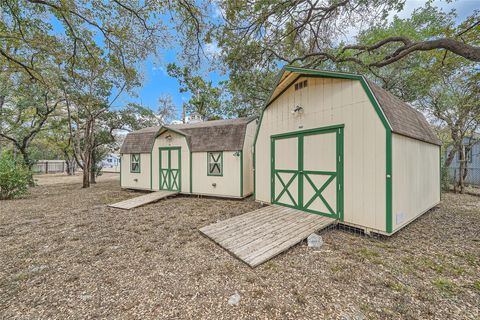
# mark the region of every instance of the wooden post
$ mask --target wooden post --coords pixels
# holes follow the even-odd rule
[[[48,174],[48,161],[45,161],[45,173]]]

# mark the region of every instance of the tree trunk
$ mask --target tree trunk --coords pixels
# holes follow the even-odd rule
[[[448,153],[444,163],[444,165],[446,168],[450,167],[451,163],[452,163],[454,158],[457,151],[457,150],[454,146]]]
[[[30,159],[26,148],[20,147],[18,149],[22,155],[24,165],[28,168],[29,172],[32,172],[33,163],[32,162]],[[34,180],[33,179],[33,175],[30,174],[29,183],[30,186],[34,186],[35,184]],[[13,147],[16,149],[18,148]]]
[[[75,161],[73,157],[72,158],[68,152],[69,151],[63,150],[65,162],[67,167],[66,166],[67,175],[72,176],[75,174]]]
[[[89,188],[90,186],[90,158],[89,156],[85,156],[84,158],[83,171],[83,183],[82,188]]]
[[[470,148],[472,147],[466,147],[465,145],[464,150],[464,170],[460,173],[463,175],[462,179],[464,183],[466,179],[468,174],[468,158],[467,156],[470,151]]]
[[[3,128],[3,122],[2,124],[3,114],[3,107],[5,100],[5,96],[0,96],[0,129]],[[1,155],[3,150],[2,149],[2,143],[0,140],[0,155]]]
[[[458,179],[456,191],[461,192],[459,193],[464,193],[464,180],[465,160],[465,150],[463,145],[460,145],[458,152],[459,152],[459,160],[460,164],[459,173],[459,179]]]
[[[91,158],[92,163],[90,173],[90,180],[92,184],[96,184],[96,164],[97,160],[95,156],[95,151],[92,151]]]
[[[91,160],[92,152],[92,144],[93,120],[90,116],[85,125],[84,136],[83,165],[83,184],[82,188],[90,188],[90,179],[92,167],[92,158]]]

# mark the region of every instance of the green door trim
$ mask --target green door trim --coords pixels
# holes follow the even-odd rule
[[[344,124],[325,127],[298,131],[281,134],[271,135],[271,203],[293,208],[307,212],[335,218],[341,221],[344,219],[343,205],[343,173],[344,167],[343,163],[344,153],[343,147],[344,129]],[[336,172],[326,171],[304,170],[304,156],[303,141],[305,136],[322,134],[335,133],[336,141]],[[298,166],[297,170],[293,169],[275,169],[275,141],[290,138],[297,138]],[[321,194],[336,177],[336,213],[332,208],[325,198]],[[330,176],[322,186],[317,188],[309,176],[314,175],[326,175]],[[320,212],[315,210],[309,209],[309,206],[318,198],[321,200],[329,212]],[[314,195],[309,199],[303,199],[303,191],[304,179],[311,185],[314,191]],[[288,189],[296,178],[298,178],[298,199],[296,201]],[[293,204],[280,203],[279,199],[286,193]],[[277,177],[283,189],[276,196],[275,189],[275,181]],[[292,175],[285,184],[279,173],[291,173]]]
[[[314,183],[311,179],[309,175],[304,172],[304,176],[311,186],[315,192],[314,197],[313,195],[309,201],[303,206],[306,210],[317,198],[321,198],[320,199],[329,211],[329,214],[335,215],[334,211],[323,196],[322,193],[331,182],[336,178],[336,174],[334,175],[330,175],[330,176],[327,180],[321,187],[317,189],[316,185]]]
[[[189,160],[189,185],[190,193],[192,193],[192,153],[189,142],[186,135],[183,133],[179,131],[163,126],[158,130],[157,136],[156,134],[155,140],[152,144],[150,152],[150,190],[154,191],[153,190],[153,152],[155,145],[155,143],[156,139],[166,132],[171,131],[180,135],[184,137],[185,141],[189,154],[190,159]],[[162,130],[166,130],[164,131],[162,133]],[[161,147],[159,148],[163,148],[165,147]],[[178,147],[176,148],[180,148],[182,147]],[[180,182],[181,184],[181,180],[180,178]],[[174,148],[176,147],[171,147]]]
[[[191,194],[193,189],[192,182],[192,153],[193,152],[189,151],[189,184],[190,192]]]
[[[159,190],[176,191],[181,193],[181,147],[159,147]],[[171,169],[171,154],[172,150],[174,151],[178,151],[178,164],[177,169]],[[167,163],[168,168],[162,168],[162,151],[168,151],[168,165]]]
[[[243,183],[244,185],[243,176],[243,149],[241,150],[239,150],[240,156],[240,197],[243,198],[243,193],[244,195],[243,188]]]
[[[122,188],[122,160],[123,154],[121,154],[120,157],[120,165],[119,169],[121,170],[119,170],[120,176],[120,188]]]
[[[355,74],[351,74],[339,72],[324,71],[312,69],[302,68],[286,65],[278,74],[275,84],[270,93],[262,109],[254,140],[254,170],[256,167],[256,144],[261,127],[265,110],[274,100],[271,99],[275,90],[281,82],[283,74],[286,72],[296,72],[300,76],[313,77],[334,78],[356,80],[360,82],[377,115],[381,121],[385,129],[386,157],[386,168],[385,172],[386,190],[386,220],[385,231],[388,233],[392,233],[392,176],[392,129],[386,117],[377,101],[364,76]],[[292,81],[275,99],[280,96],[291,86],[296,82]],[[254,192],[256,192],[256,172],[254,171]]]
[[[280,182],[283,188],[281,192],[275,197],[274,195],[274,203],[280,203],[278,202],[285,192],[286,192],[290,199],[294,205],[294,206],[299,207],[299,205],[294,199],[294,198],[288,189],[288,188],[292,183],[298,175],[298,172],[294,172],[292,176],[288,181],[289,182],[285,183],[279,174],[280,170],[274,170],[274,173]]]

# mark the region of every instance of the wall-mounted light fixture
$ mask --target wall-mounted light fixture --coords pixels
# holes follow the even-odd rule
[[[303,107],[297,105],[291,112],[291,113],[295,115],[296,114],[302,114],[304,109],[303,108]]]
[[[167,141],[171,141],[172,140],[172,136],[169,134],[168,135],[167,134],[165,138]]]
[[[239,157],[241,153],[239,152],[241,151],[236,151],[233,155],[233,156],[238,157]]]

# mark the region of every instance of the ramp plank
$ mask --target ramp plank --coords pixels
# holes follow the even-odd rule
[[[312,233],[325,228],[336,223],[335,219],[307,213],[299,210],[276,205],[272,205],[238,216],[206,226],[200,229],[200,232],[215,242],[235,256],[252,267],[256,267],[305,239]]]
[[[157,191],[137,197],[129,199],[116,203],[108,205],[110,207],[118,208],[127,210],[131,209],[150,203],[155,202],[161,199],[178,194],[178,192],[166,191]]]

